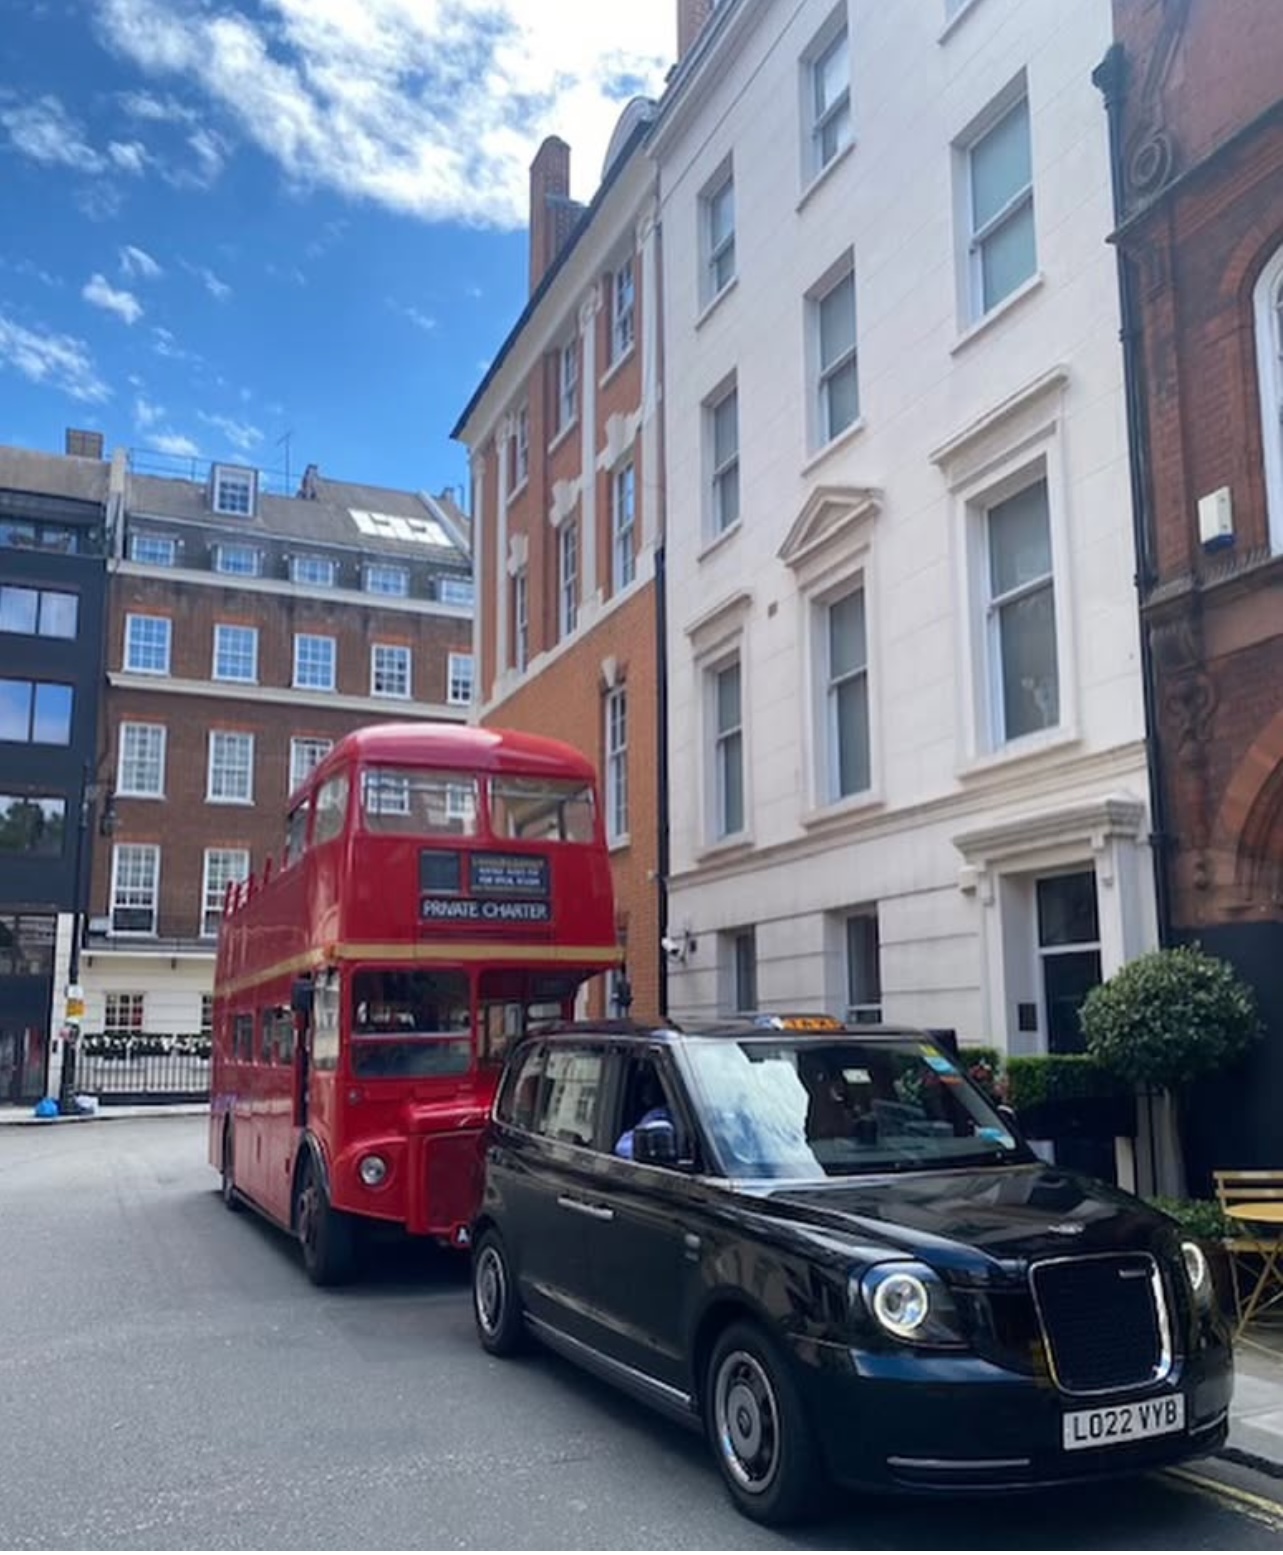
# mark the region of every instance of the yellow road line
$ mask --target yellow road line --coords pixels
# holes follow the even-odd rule
[[[1272,1528],[1283,1529],[1283,1504],[1228,1483],[1207,1477],[1184,1468],[1173,1468],[1162,1471],[1163,1477],[1184,1482],[1198,1491],[1238,1505],[1252,1511]]]

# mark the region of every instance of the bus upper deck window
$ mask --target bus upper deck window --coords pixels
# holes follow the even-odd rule
[[[579,781],[536,778],[505,777],[492,780],[490,794],[491,822],[496,837],[534,841],[561,841],[587,843],[594,841],[594,803],[591,785]]]
[[[349,786],[347,773],[341,773],[327,780],[316,795],[316,816],[313,831],[314,844],[319,845],[342,834],[346,816]]]
[[[362,807],[365,829],[371,832],[418,836],[475,836],[478,824],[477,780],[463,774],[426,772],[410,769],[370,768],[362,774]]]

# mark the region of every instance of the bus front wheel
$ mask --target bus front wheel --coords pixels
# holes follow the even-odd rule
[[[297,1193],[295,1220],[306,1272],[313,1284],[320,1286],[340,1285],[352,1277],[354,1263],[354,1234],[350,1218],[331,1206],[323,1181],[314,1164],[310,1162],[304,1166]]]

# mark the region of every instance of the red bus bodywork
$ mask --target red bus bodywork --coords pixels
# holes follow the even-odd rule
[[[472,726],[392,724],[361,729],[337,743],[290,800],[284,861],[228,891],[216,962],[209,1160],[222,1174],[228,1204],[243,1199],[301,1237],[310,1274],[319,1278],[308,1244],[318,1206],[335,1238],[361,1220],[396,1224],[411,1234],[464,1244],[479,1186],[479,1140],[509,1041],[533,1018],[568,1016],[583,981],[619,964],[610,873],[593,767],[573,748],[539,737]]]

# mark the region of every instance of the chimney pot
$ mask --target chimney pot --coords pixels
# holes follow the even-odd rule
[[[531,165],[530,174],[530,265],[529,290],[533,293],[554,261],[567,234],[564,212],[569,201],[570,165],[570,147],[564,140],[552,135],[542,143]]]
[[[678,40],[678,50],[677,57],[679,62],[687,55],[716,7],[718,0],[677,0]]]

